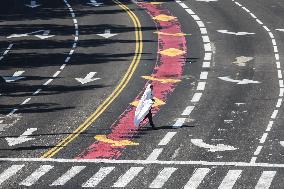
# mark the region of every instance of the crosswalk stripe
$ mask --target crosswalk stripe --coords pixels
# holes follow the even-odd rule
[[[198,187],[204,178],[208,173],[211,170],[208,168],[199,168],[195,170],[193,175],[192,175],[190,179],[185,186],[184,189],[194,189],[198,188]]]
[[[29,186],[33,185],[36,181],[37,182],[40,178],[41,177],[54,167],[55,166],[47,165],[41,165],[40,167],[24,180],[20,183],[20,185]]]
[[[113,185],[113,187],[125,187],[134,177],[138,175],[140,171],[143,171],[141,170],[145,167],[131,167],[128,171],[117,180]]]
[[[167,167],[165,168],[161,171],[160,172],[153,182],[150,184],[149,188],[161,188],[170,177],[174,171],[175,172],[178,169],[176,168],[171,167]]]
[[[74,166],[70,169],[64,174],[51,184],[51,186],[57,186],[66,184],[66,182],[67,182],[72,178],[82,171],[86,166]]]
[[[261,176],[255,188],[256,189],[268,189],[270,186],[272,182],[275,175],[276,175],[276,171],[264,171]]]
[[[219,189],[229,189],[233,188],[234,185],[237,180],[240,176],[242,172],[242,170],[229,170],[227,174],[223,180],[219,187]]]
[[[101,168],[100,168],[98,172],[94,175],[86,182],[81,186],[83,187],[96,187],[109,173],[115,169],[115,167],[103,167]]]
[[[15,174],[22,169],[25,165],[21,164],[23,165],[13,165],[11,166],[2,173],[0,175],[0,185],[5,181]]]

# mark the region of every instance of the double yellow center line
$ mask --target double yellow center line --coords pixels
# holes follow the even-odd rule
[[[143,47],[142,36],[141,25],[139,20],[137,16],[126,6],[120,2],[116,0],[114,0],[115,3],[124,10],[125,10],[134,23],[135,29],[136,46],[135,47],[135,54],[131,63],[127,71],[123,77],[121,81],[115,89],[110,95],[96,110],[93,114],[86,119],[83,124],[82,124],[71,134],[61,141],[54,147],[45,152],[41,157],[42,158],[50,158],[52,157],[70,143],[74,140],[92,124],[108,107],[119,95],[126,86],[133,75],[140,61]]]

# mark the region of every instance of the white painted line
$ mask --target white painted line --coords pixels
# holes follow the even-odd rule
[[[202,90],[206,90],[205,89],[206,82],[198,82],[197,90],[204,91]]]
[[[191,15],[195,15],[195,13],[190,9],[185,9],[186,11],[187,12]]]
[[[277,69],[280,69],[281,67],[281,65],[279,61],[276,62]]]
[[[32,99],[30,98],[28,98],[24,100],[21,104],[22,105],[26,104],[27,103]]]
[[[55,78],[62,72],[60,71],[56,71],[54,75],[52,76]]]
[[[9,117],[13,115],[17,110],[18,112],[18,109],[14,108],[7,116]]]
[[[260,153],[263,147],[264,146],[258,146],[255,152],[254,151],[254,156],[258,156]]]
[[[72,55],[74,53],[74,49],[72,49],[71,51],[70,49],[69,55]],[[75,38],[76,38],[76,37],[75,36]]]
[[[210,169],[208,168],[200,168],[196,169],[191,177],[187,183],[184,187],[184,189],[197,189],[200,184],[207,174],[209,173]]]
[[[257,157],[252,157],[252,158],[250,162],[251,164],[255,164]]]
[[[42,89],[36,89],[38,90],[34,92],[33,95],[37,95]]]
[[[282,79],[282,71],[280,70],[278,70],[278,78],[281,79]]]
[[[66,57],[66,59],[65,59],[65,63],[69,62],[70,61],[70,59],[72,57],[68,56],[68,57]],[[63,64],[64,65],[64,64]],[[65,66],[64,66],[65,67]],[[61,69],[61,68],[60,69]]]
[[[284,85],[283,80],[279,80],[279,87],[282,88],[284,87]]]
[[[208,36],[206,35],[207,36],[202,36],[203,42],[206,43],[210,43],[210,40]],[[203,23],[203,22],[202,21],[202,23]]]
[[[204,45],[204,49],[207,53],[208,52],[212,51],[211,44],[209,43],[205,43]],[[210,59],[211,61],[211,58]]]
[[[261,139],[260,138],[260,143],[263,144],[265,142],[268,135],[268,133],[264,133]]]
[[[277,46],[273,46],[274,48],[274,53],[278,53],[278,50]]]
[[[274,110],[271,116],[271,119],[275,119],[277,117],[278,111],[279,110]]]
[[[5,57],[1,56],[0,59],[1,60]]]
[[[159,172],[159,173],[152,183],[150,184],[149,188],[162,188],[163,186],[170,177],[177,169],[178,168],[169,167],[167,167],[165,168]]]
[[[233,188],[234,185],[237,180],[240,176],[242,172],[242,170],[229,170],[227,174],[218,188],[219,189],[229,189]]]
[[[256,185],[255,189],[269,189],[272,182],[276,174],[276,171],[263,171],[263,172],[259,180],[258,181],[257,185]]]
[[[236,2],[234,3],[236,4],[241,7],[243,6],[239,3],[237,2]]]
[[[270,30],[267,26],[263,26],[263,27],[266,31],[270,32]]]
[[[178,132],[168,132],[164,137],[159,143],[158,146],[163,146],[167,145],[176,134]]]
[[[210,68],[210,62],[203,62],[203,63],[202,67],[205,68]]]
[[[73,11],[72,10],[71,16],[74,17],[75,17],[75,15]]]
[[[251,16],[256,19],[257,17],[252,13],[250,13]]]
[[[49,84],[54,80],[52,79],[50,79],[46,81],[43,85],[45,85],[45,86]]]
[[[151,161],[157,160],[157,159],[162,152],[163,150],[163,148],[156,148],[156,150],[155,148],[151,154],[150,154],[146,160]]]
[[[280,88],[279,96],[282,97],[283,97],[284,93],[284,88]]]
[[[79,37],[78,39],[78,36],[75,36],[75,41],[78,41]],[[72,53],[73,55],[73,52]]]
[[[202,97],[202,93],[195,93],[191,100],[191,102],[193,102],[194,103],[199,102],[200,98]]]
[[[62,159],[42,158],[0,158],[0,162],[6,161],[11,162],[47,162],[68,163],[80,163],[109,164],[126,164],[147,165],[153,164],[162,165],[192,165],[213,166],[225,166],[246,167],[257,167],[276,168],[284,168],[284,164],[275,164],[277,163],[271,164],[267,163],[235,162],[223,162],[195,161],[164,161],[156,160],[152,161],[146,160],[119,160],[97,159]]]
[[[96,187],[107,175],[115,169],[115,167],[103,167],[101,168],[100,168],[98,172],[94,175],[86,182],[81,186],[83,187]]]
[[[206,28],[200,28],[201,34],[207,34],[207,32]]]
[[[206,80],[208,76],[208,72],[201,72],[200,77],[201,80]]]
[[[10,50],[13,46],[13,44],[10,44],[7,49]]]
[[[61,186],[65,184],[71,179],[83,170],[86,166],[74,166],[70,169],[60,177],[51,184],[50,186]]]
[[[26,165],[23,164],[21,165],[13,165],[0,174],[0,185],[8,179],[14,175],[19,171]]]
[[[79,34],[78,27],[77,23],[75,26],[76,32],[75,30],[75,35],[78,36]],[[76,28],[76,26],[77,26],[77,27]]]
[[[73,47],[71,48],[76,48],[77,44],[76,41],[74,44],[73,42]]]
[[[200,28],[205,27],[204,23],[201,21],[196,21],[197,24]],[[201,36],[203,37],[207,37],[209,41],[209,39],[208,36]],[[207,42],[209,42],[208,40]],[[203,39],[203,41],[204,41],[204,40]]]
[[[274,121],[269,121],[269,123],[267,127],[266,132],[272,131],[271,130],[274,123]]]
[[[188,8],[190,8],[185,4],[183,3],[179,3],[180,6],[185,9]]]
[[[280,58],[278,53],[275,54],[275,58],[278,62]]]
[[[65,68],[66,64],[64,64],[59,68],[62,70]],[[67,56],[67,58],[68,58],[68,57]]]
[[[186,108],[181,115],[184,116],[189,116],[193,110],[194,110],[195,106],[190,106],[186,107]]]
[[[206,61],[210,61],[212,58],[212,53],[205,53],[204,60]]]
[[[174,123],[173,128],[177,128],[182,127],[182,126],[186,120],[186,118],[178,118],[176,122]]]
[[[77,19],[73,19],[74,24],[77,24]]]
[[[5,50],[3,54],[4,55],[8,54],[9,50]]]
[[[196,15],[191,15],[194,20],[196,21],[200,21],[200,18]]]
[[[123,175],[114,183],[112,187],[126,187],[128,183],[134,179],[134,177],[135,177],[140,173],[138,172],[142,171],[144,167],[132,167]]]
[[[53,168],[53,166],[49,165],[42,165],[29,176],[18,185],[31,186],[37,182],[40,178],[41,177]]]
[[[250,9],[249,11],[246,7],[242,7],[242,10],[243,8],[246,12],[250,13]]]
[[[270,38],[274,39],[274,34],[273,36],[272,32],[268,32],[268,33],[270,37]]]
[[[255,20],[261,25],[263,25],[263,23],[258,19]]]
[[[273,46],[276,46],[277,44],[275,39],[272,39],[272,42]]]
[[[280,108],[282,105],[282,98],[279,98],[276,105],[276,108]]]

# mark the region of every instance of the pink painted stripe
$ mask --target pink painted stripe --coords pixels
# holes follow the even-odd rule
[[[169,48],[175,48],[186,52],[186,40],[184,36],[176,36],[158,35],[158,54],[156,65],[153,71],[152,76],[158,78],[168,78],[181,79],[182,74],[185,61],[185,54],[172,57],[160,54],[159,53],[160,52]],[[135,107],[130,105],[119,117],[117,121],[112,124],[111,129],[111,133],[107,135],[107,138],[114,140],[131,140],[133,136],[139,132],[139,128],[135,127],[133,122],[134,118]],[[112,144],[101,142],[95,142],[85,150],[76,158],[83,159],[95,159],[99,158],[110,159],[117,159],[122,153],[126,146],[114,147],[110,145]],[[176,84],[172,83],[163,83],[156,81],[152,83],[154,86],[154,96],[164,101],[165,102],[170,93],[174,91]],[[157,28],[160,28],[159,32],[172,33],[181,33],[181,26],[177,19],[169,21],[159,21],[155,20]],[[153,17],[157,16],[161,14],[171,15],[168,10],[163,9],[160,5],[154,5],[147,3],[139,3],[138,5],[142,7],[147,11],[149,15]],[[159,111],[160,107],[155,107],[152,112],[154,116],[158,111]],[[147,124],[148,119],[143,122],[143,125]],[[136,96],[136,100],[140,98],[141,93],[137,98]]]

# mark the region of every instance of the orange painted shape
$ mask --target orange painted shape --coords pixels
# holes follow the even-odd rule
[[[156,107],[161,106],[167,104],[165,102],[155,97],[154,96],[155,103],[154,101],[153,107]],[[139,103],[138,99],[137,101],[134,101],[131,103],[130,104],[136,107],[137,107]]]
[[[187,52],[174,48],[170,48],[168,49],[167,49],[160,51],[160,54],[172,57],[182,55],[186,53]]]
[[[136,143],[129,140],[116,140],[108,139],[106,135],[96,135],[94,138],[99,141],[102,142],[108,143],[115,147],[126,146],[139,145],[139,143]]]
[[[163,14],[161,14],[152,18],[155,20],[162,21],[170,21],[176,19],[176,17]]]
[[[181,81],[182,80],[177,79],[165,78],[157,78],[150,76],[141,76],[142,78],[153,81],[158,81],[162,83],[177,83]]]

